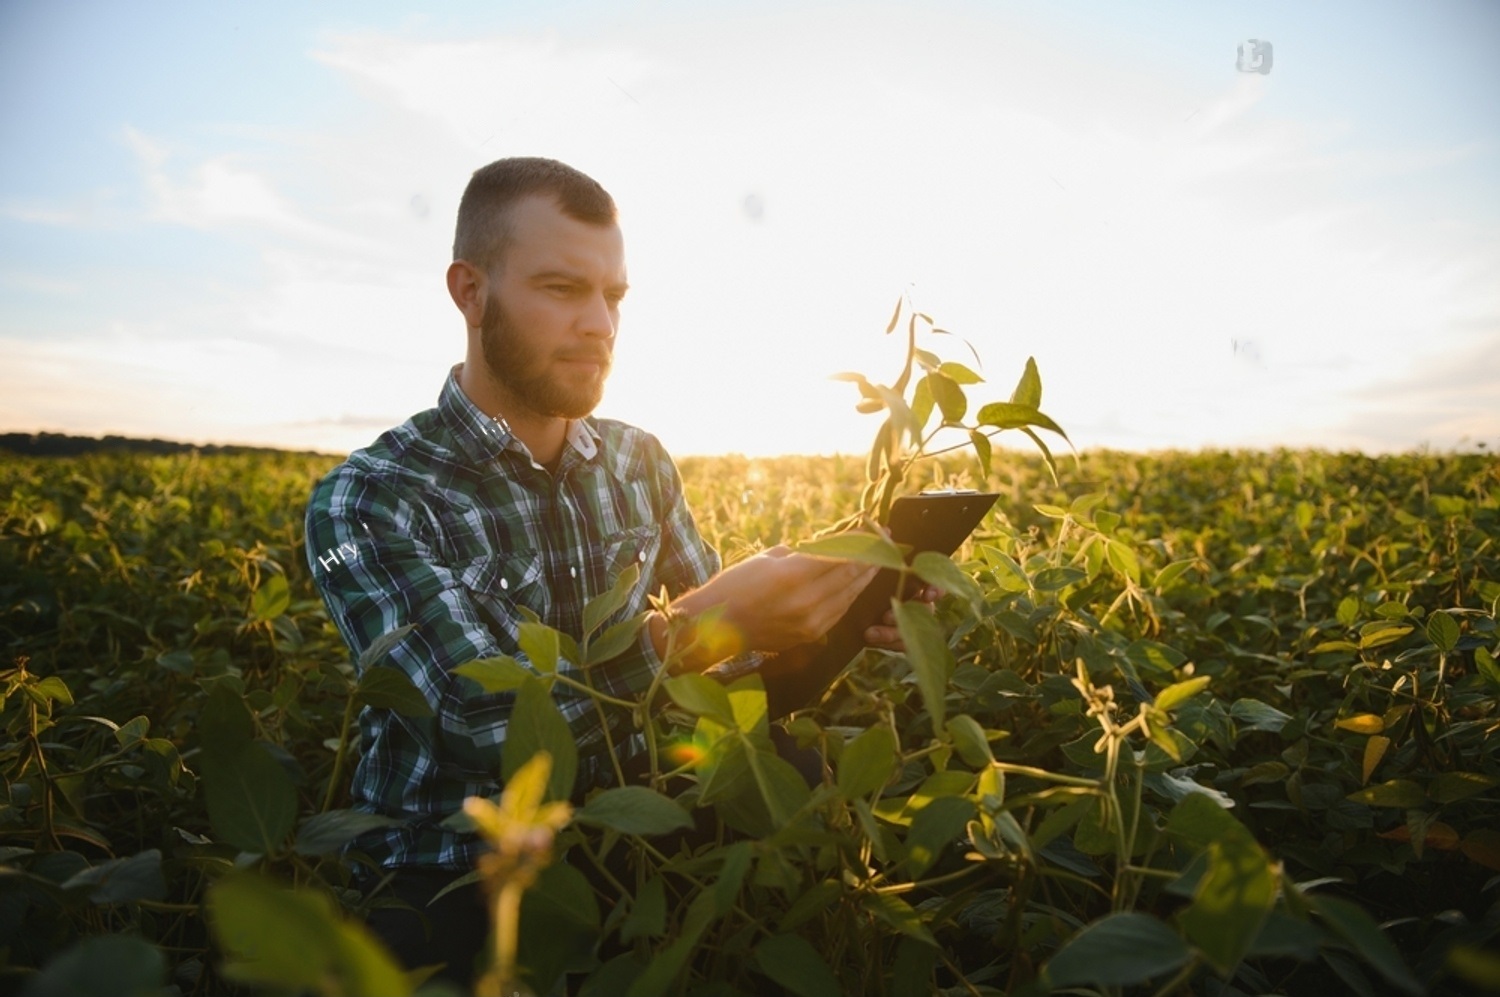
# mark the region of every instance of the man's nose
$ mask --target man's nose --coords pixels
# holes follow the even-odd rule
[[[617,330],[617,312],[602,293],[590,295],[579,321],[580,332],[591,337],[613,340]]]

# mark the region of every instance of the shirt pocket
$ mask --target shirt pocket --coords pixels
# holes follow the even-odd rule
[[[545,618],[550,606],[541,551],[519,550],[477,556],[455,564],[453,570],[460,585],[468,594],[508,653],[514,652],[518,645],[519,608],[524,607]]]
[[[632,566],[639,570],[638,579],[621,610],[610,618],[610,622],[627,618],[648,608],[648,596],[659,588],[655,581],[656,565],[662,547],[662,529],[660,524],[650,523],[621,531],[605,539],[603,546],[603,561],[606,571],[601,593],[607,591],[624,572]]]

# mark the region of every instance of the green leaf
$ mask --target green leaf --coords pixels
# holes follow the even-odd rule
[[[1199,676],[1172,685],[1161,691],[1157,696],[1154,704],[1156,708],[1168,713],[1200,692],[1210,684],[1210,676]]]
[[[1433,800],[1441,804],[1450,803],[1486,792],[1500,783],[1500,778],[1494,777],[1472,772],[1450,771],[1438,775],[1428,788],[1428,793]]]
[[[166,964],[161,950],[136,935],[108,934],[86,938],[64,950],[28,979],[21,991],[25,997],[156,997],[165,992]]]
[[[908,866],[913,879],[919,878],[931,868],[946,847],[962,835],[967,824],[976,814],[974,803],[965,797],[943,796],[934,799],[914,815],[906,838]]]
[[[982,473],[987,477],[992,473],[992,443],[986,435],[977,430],[970,430],[969,435],[971,443],[974,448],[981,467]]]
[[[837,784],[839,791],[847,799],[862,798],[886,785],[895,770],[897,762],[897,741],[887,726],[871,726],[844,746],[838,765]]]
[[[808,784],[799,771],[773,751],[757,748],[746,751],[750,770],[774,827],[783,829],[808,800],[811,794]]]
[[[207,754],[203,756],[203,779],[209,818],[215,833],[220,839],[244,851],[271,855],[278,851],[295,823],[298,806],[295,786],[286,770],[260,742],[249,741],[230,755]]]
[[[667,679],[663,682],[663,688],[675,703],[696,716],[707,716],[728,727],[735,727],[736,723],[729,696],[722,684],[699,674],[689,673]]]
[[[233,982],[270,989],[324,993],[409,995],[413,991],[407,977],[397,963],[362,925],[340,918],[329,895],[315,890],[286,888],[254,873],[230,872],[209,887],[207,907],[215,935],[226,956],[222,974]]]
[[[31,687],[35,695],[47,702],[58,702],[68,705],[72,705],[74,701],[71,691],[63,679],[58,676],[49,676],[38,681]]]
[[[1406,965],[1399,952],[1370,915],[1357,905],[1334,897],[1310,893],[1306,898],[1312,909],[1322,917],[1333,931],[1347,942],[1355,952],[1397,988],[1409,994],[1418,995],[1426,992]]]
[[[1014,429],[1030,426],[1046,429],[1068,440],[1066,433],[1049,417],[1036,409],[1012,403],[995,402],[983,406],[978,413],[978,421],[980,425],[996,426],[1002,429]]]
[[[657,954],[627,992],[627,997],[657,997],[667,992],[689,958],[703,933],[714,920],[712,891],[703,890],[695,897],[683,922],[683,933]]]
[[[218,681],[210,687],[198,717],[198,727],[201,749],[205,756],[216,755],[224,759],[235,755],[242,746],[250,742],[254,735],[254,721],[241,696],[226,681]]]
[[[1128,912],[1108,915],[1088,925],[1066,942],[1044,967],[1043,974],[1051,987],[1102,986],[1118,987],[1142,983],[1181,968],[1191,957],[1191,949],[1174,931],[1161,921],[1147,914]]]
[[[1010,402],[1015,405],[1037,410],[1041,403],[1042,387],[1037,366],[1033,357],[1028,357],[1024,371],[1011,397]]]
[[[132,856],[105,861],[99,865],[80,871],[65,881],[61,887],[64,891],[88,888],[90,902],[102,905],[147,900],[158,901],[166,899],[167,888],[162,869],[161,852],[153,848]]]
[[[948,557],[933,551],[924,551],[916,555],[912,563],[912,570],[924,581],[964,601],[977,616],[983,615],[984,603],[983,594],[977,582],[959,567]]]
[[[796,544],[793,548],[796,552],[822,557],[860,562],[899,570],[904,567],[905,561],[899,548],[886,538],[874,533],[850,531]]]
[[[899,632],[905,647],[906,656],[916,676],[918,686],[935,729],[942,728],[945,718],[945,698],[948,681],[956,666],[942,629],[933,613],[921,606],[893,600],[892,605]]]
[[[1240,725],[1242,731],[1254,730],[1278,733],[1292,718],[1287,714],[1259,700],[1241,697],[1232,704],[1229,711],[1230,717]]]
[[[729,912],[737,899],[745,878],[750,868],[753,856],[751,842],[741,841],[728,846],[721,871],[713,886],[716,912],[720,917]]]
[[[824,959],[810,942],[798,935],[780,934],[767,938],[756,947],[755,956],[757,968],[766,976],[786,990],[804,997],[825,997],[842,994],[838,981]]]
[[[495,657],[475,660],[456,667],[452,671],[478,683],[485,694],[515,691],[528,679],[538,676],[512,656],[501,655]]]
[[[1209,866],[1195,891],[1193,904],[1179,915],[1186,935],[1199,947],[1213,964],[1226,974],[1241,960],[1273,907],[1278,886],[1276,872],[1269,858],[1246,829],[1238,824],[1239,832],[1210,845],[1207,851]],[[1192,798],[1207,798],[1200,794],[1193,794]]]
[[[938,944],[918,912],[898,896],[875,892],[868,892],[861,895],[861,901],[864,907],[879,920],[903,935],[914,938],[934,947]]]
[[[631,562],[616,578],[611,588],[606,592],[589,601],[585,606],[583,615],[584,639],[590,638],[601,625],[625,606],[640,579],[640,566]]]
[[[930,372],[924,379],[929,383],[931,393],[939,409],[942,413],[945,423],[960,424],[967,411],[967,399],[961,387],[951,379],[939,372]]]
[[[899,297],[889,322],[885,331],[887,335],[891,334],[897,327],[904,297]]]
[[[1460,630],[1458,625],[1448,613],[1438,611],[1433,613],[1428,617],[1425,628],[1427,635],[1434,645],[1443,653],[1452,652],[1460,637]]]
[[[252,599],[252,613],[258,621],[271,621],[282,615],[290,604],[290,590],[286,577],[281,574],[271,574],[263,577],[260,587],[256,591]]]
[[[970,368],[960,363],[949,361],[941,364],[938,369],[946,376],[959,385],[967,385],[983,382],[983,378]]]
[[[1234,817],[1207,795],[1194,793],[1183,798],[1169,813],[1166,828],[1167,833],[1178,838],[1196,850],[1201,850],[1222,837],[1245,830]]]
[[[1358,601],[1351,596],[1341,600],[1336,611],[1336,617],[1339,623],[1346,627],[1351,626],[1358,617],[1359,605]]]
[[[519,623],[517,641],[519,649],[535,669],[541,673],[552,673],[556,671],[561,648],[561,635],[557,630],[538,621],[523,620]]]
[[[1105,551],[1108,562],[1119,573],[1134,582],[1139,583],[1141,578],[1141,570],[1139,560],[1134,550],[1126,544],[1111,538],[1105,538]]]
[[[1152,582],[1152,587],[1163,593],[1169,590],[1196,562],[1192,559],[1186,559],[1171,562],[1159,570]]]
[[[609,626],[589,643],[586,665],[592,667],[611,660],[626,652],[636,643],[642,628],[646,622],[650,611],[646,610]]]
[[[660,876],[652,876],[635,895],[631,903],[629,913],[621,924],[620,933],[621,942],[628,944],[639,938],[652,938],[664,936],[666,929],[666,913],[665,884]]]
[[[605,827],[627,834],[646,836],[658,835],[693,826],[693,819],[681,805],[657,792],[643,786],[625,786],[607,789],[592,797],[575,815],[577,821]]]
[[[416,624],[408,624],[382,635],[374,640],[359,657],[356,666],[356,671],[362,674],[381,662],[394,647],[416,628]]]
[[[1489,650],[1483,647],[1475,648],[1474,658],[1479,671],[1489,685],[1500,690],[1500,667]]]
[[[537,751],[544,750],[551,754],[552,764],[549,782],[549,797],[555,800],[567,800],[570,796],[576,779],[578,763],[578,748],[572,733],[553,700],[549,684],[537,677],[530,677],[520,686],[511,714],[506,741],[501,752],[501,777],[508,781]]]
[[[1347,795],[1347,799],[1370,806],[1393,807],[1407,809],[1420,807],[1427,803],[1427,798],[1421,786],[1412,780],[1395,779],[1377,785],[1363,788]]]
[[[340,809],[317,814],[303,821],[297,832],[294,848],[298,854],[306,856],[330,855],[336,852],[359,835],[371,830],[398,825],[399,820],[374,814],[345,809]]]
[[[361,676],[353,694],[357,704],[391,710],[407,717],[429,717],[434,715],[434,711],[406,673],[391,664],[368,668]]]
[[[987,736],[979,723],[967,714],[959,714],[949,719],[945,726],[960,756],[965,763],[977,769],[988,769],[994,760]]]

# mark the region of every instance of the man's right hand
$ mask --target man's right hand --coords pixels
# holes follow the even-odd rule
[[[876,566],[794,553],[784,546],[776,546],[724,570],[697,589],[675,600],[673,608],[693,618],[716,606],[725,607],[718,621],[725,633],[705,635],[679,668],[697,671],[742,650],[776,652],[818,639],[831,629],[879,570]],[[665,650],[665,619],[655,615],[648,623],[659,654]]]

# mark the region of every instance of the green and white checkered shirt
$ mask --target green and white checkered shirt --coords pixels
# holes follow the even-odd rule
[[[379,636],[409,623],[418,625],[378,666],[402,669],[436,714],[419,720],[385,709],[365,708],[358,718],[362,743],[351,789],[355,809],[397,818],[404,823],[362,836],[351,846],[387,866],[470,867],[482,848],[477,838],[438,826],[470,795],[494,796],[515,693],[483,694],[473,681],[452,674],[456,665],[505,653],[524,661],[517,642],[521,606],[575,639],[581,635],[583,607],[632,563],[643,569],[634,593],[610,623],[647,609],[647,597],[665,586],[674,596],[702,584],[720,569],[718,555],[704,543],[686,506],[677,469],[656,437],[623,423],[591,417],[573,422],[555,475],[539,465],[504,423],[484,415],[461,390],[453,368],[434,408],[423,412],[351,455],[314,488],[305,517],[309,564],[331,617],[356,658]],[[602,693],[629,699],[647,690],[661,664],[645,629],[633,649],[590,670],[590,681]],[[582,779],[610,770],[598,713],[591,700],[557,684],[552,692],[579,745]],[[624,711],[606,707],[617,746],[629,729]],[[578,676],[576,662],[559,662],[558,672]]]

